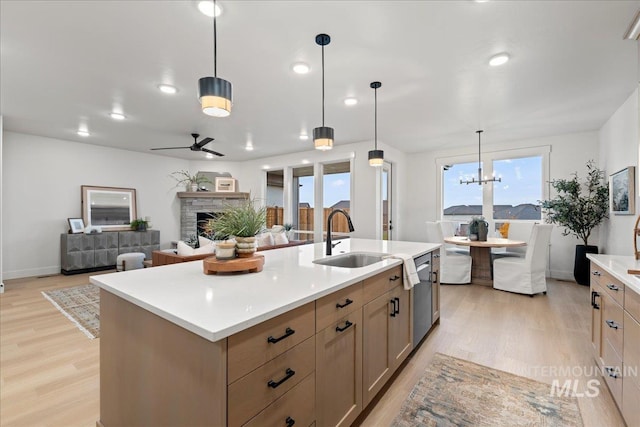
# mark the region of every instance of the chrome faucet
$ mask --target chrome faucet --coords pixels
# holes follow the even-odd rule
[[[331,235],[332,231],[332,219],[335,214],[339,213],[343,214],[346,218],[348,223],[349,232],[353,232],[355,230],[350,217],[344,210],[339,209],[332,211],[329,215],[327,219],[327,225],[326,230],[327,228],[326,249],[326,255],[332,255],[332,248],[333,248]]]

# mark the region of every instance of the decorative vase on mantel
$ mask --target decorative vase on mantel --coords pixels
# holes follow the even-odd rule
[[[189,184],[187,191],[196,192],[198,191],[198,184],[193,182]]]
[[[256,236],[248,237],[236,237],[236,251],[239,257],[251,257],[256,251]]]

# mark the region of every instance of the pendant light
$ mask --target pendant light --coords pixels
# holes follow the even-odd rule
[[[460,179],[460,184],[469,184],[476,183],[479,185],[492,182],[501,182],[501,177],[496,178],[494,175],[492,178],[482,178],[481,155],[481,141],[480,141],[482,130],[477,130],[476,132],[478,135],[478,177],[477,181],[473,176],[470,180],[464,180]]]
[[[370,87],[374,89],[374,100],[375,98],[374,107],[374,150],[370,150],[368,153],[369,165],[375,167],[382,167],[384,160],[384,154],[383,150],[378,150],[377,147],[377,89],[381,87],[381,82],[375,82],[370,83]]]
[[[214,12],[213,16],[213,25],[214,69],[214,76],[200,78],[198,83],[199,95],[202,110],[205,114],[216,117],[226,117],[230,115],[232,103],[232,86],[230,82],[221,78],[217,77],[217,36],[216,15]],[[216,7],[216,0],[213,0],[214,11]]]
[[[324,72],[324,47],[330,43],[330,36],[326,34],[318,34],[315,39],[316,43],[322,47],[322,126],[313,129],[314,145],[316,149],[325,151],[332,149],[334,138],[334,129],[330,127],[325,127],[325,95]]]

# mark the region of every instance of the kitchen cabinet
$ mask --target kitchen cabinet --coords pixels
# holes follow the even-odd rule
[[[363,408],[362,391],[362,307],[350,313],[316,334],[316,425],[321,426],[349,426],[357,417]]]
[[[626,270],[613,272],[594,261],[594,255],[590,255],[591,261],[591,340],[594,357],[615,402],[620,410],[627,425],[640,426],[640,379],[637,371],[640,364],[640,295],[633,279],[630,287],[617,278],[626,276]],[[618,257],[616,265],[621,263]],[[612,262],[606,263],[611,266]]]
[[[369,292],[370,298],[384,289],[384,293],[365,304],[363,308],[363,397],[365,406],[372,400],[412,350],[411,310],[410,291],[403,290],[402,267],[396,267],[364,281],[364,289],[377,288],[377,292]]]
[[[440,314],[440,251],[441,250],[437,249],[432,252],[432,324],[439,322]]]

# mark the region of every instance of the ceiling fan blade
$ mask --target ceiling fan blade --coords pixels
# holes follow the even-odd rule
[[[206,137],[208,138],[205,138],[199,142],[196,143],[196,145],[200,148],[204,147],[205,145],[214,140],[214,138]]]
[[[181,149],[192,148],[189,146],[185,146],[187,147],[172,147],[156,148],[152,148],[149,150],[159,150],[176,149]]]
[[[204,148],[202,148],[201,151],[202,151],[222,157],[224,156],[224,154],[211,150]]]

